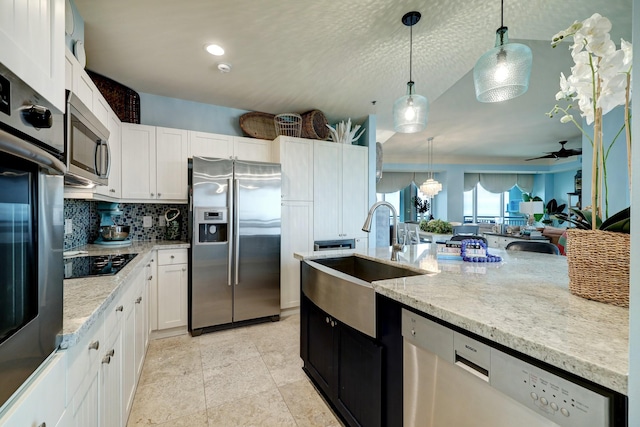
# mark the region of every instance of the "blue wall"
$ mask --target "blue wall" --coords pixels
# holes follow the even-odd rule
[[[145,93],[140,93],[141,107],[141,124],[199,131],[238,136],[242,136],[243,134],[239,125],[239,117],[249,111],[201,103]]]
[[[627,167],[626,139],[623,132],[617,139],[610,152],[607,162],[607,174],[609,209],[609,216],[631,205]],[[582,140],[583,156],[583,188],[582,193],[583,207],[591,206],[591,182],[592,176],[591,165],[593,149],[588,138],[584,135]],[[606,150],[624,122],[624,107],[618,107],[603,117],[603,140]],[[585,131],[593,136],[593,126],[584,125]],[[604,211],[603,204],[603,216],[608,217]]]

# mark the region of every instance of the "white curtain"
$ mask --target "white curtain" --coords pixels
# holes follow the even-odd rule
[[[427,179],[429,174],[422,172],[418,173],[410,172],[384,172],[381,179],[376,183],[376,193],[393,193],[401,190],[411,184],[412,182],[419,186]]]
[[[464,191],[471,191],[479,182],[485,190],[492,193],[499,194],[510,190],[512,187],[517,185],[523,192],[530,192],[533,190],[534,176],[533,174],[510,174],[488,173],[465,173],[464,178]]]

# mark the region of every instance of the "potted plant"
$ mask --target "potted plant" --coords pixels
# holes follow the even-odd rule
[[[428,221],[423,219],[420,223],[420,229],[423,231],[432,233],[437,234],[449,234],[453,233],[453,228],[449,222],[438,219],[432,219]]]
[[[560,114],[562,123],[573,123],[590,142],[593,148],[590,206],[583,210],[570,209],[571,214],[557,214],[558,218],[567,221],[576,227],[567,230],[567,254],[569,269],[570,291],[579,296],[617,305],[628,306],[629,298],[629,228],[630,207],[609,217],[606,172],[608,155],[617,138],[624,132],[627,145],[629,185],[631,181],[631,155],[630,111],[632,52],[632,45],[621,39],[621,48],[617,49],[609,34],[612,22],[596,13],[583,21],[577,21],[568,28],[555,35],[551,41],[554,48],[565,39],[574,39],[570,49],[575,64],[571,69],[572,74],[567,77],[560,75],[560,90],[556,96],[556,101],[567,100],[567,106],[557,105],[547,114],[551,117]],[[602,117],[619,105],[624,105],[624,124],[610,143],[606,146],[603,140]],[[577,105],[580,115],[588,125],[593,124],[593,135],[585,131],[572,113]]]

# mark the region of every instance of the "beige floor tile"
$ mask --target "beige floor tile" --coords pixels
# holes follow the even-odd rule
[[[260,355],[254,343],[244,335],[240,335],[234,340],[225,341],[218,343],[213,343],[206,345],[201,345],[200,350],[203,369],[207,369],[227,365],[244,360],[259,357]]]
[[[196,350],[198,347],[198,343],[188,334],[184,334],[182,335],[166,338],[151,340],[147,352],[147,356],[159,353],[164,353],[168,351],[174,351],[181,352],[191,350]]]
[[[129,419],[129,426],[152,425],[174,420],[192,414],[206,410],[203,378],[200,373],[179,377],[170,377],[144,385],[139,385],[136,394]]]
[[[284,427],[289,426],[295,427],[297,425],[277,388],[274,388],[258,394],[208,409],[208,419],[210,427],[246,426],[266,427],[267,426],[280,426]]]
[[[338,427],[342,425],[337,419],[326,403],[320,396],[311,383],[306,378],[301,380],[283,385],[279,389],[287,405],[289,410],[296,421],[298,426],[312,427],[319,426],[336,426]]]
[[[306,378],[306,374],[302,370],[302,360],[299,355],[299,346],[296,345],[283,348],[279,351],[266,352],[262,354],[262,358],[270,373],[276,385],[280,386]]]
[[[208,408],[266,391],[277,387],[261,357],[258,356],[250,359],[242,360],[226,365],[203,369],[204,380],[206,399],[206,403]]]
[[[191,349],[181,351],[174,349],[166,350],[163,352],[148,352],[143,368],[140,380],[140,385],[144,385],[164,379],[172,377],[188,376],[195,374],[202,375],[202,360],[199,348],[196,347],[195,350]]]
[[[206,411],[202,411],[172,420],[164,423],[158,424],[154,424],[154,426],[163,427],[208,427],[208,420]],[[135,424],[128,423],[127,427],[131,427],[135,426]]]

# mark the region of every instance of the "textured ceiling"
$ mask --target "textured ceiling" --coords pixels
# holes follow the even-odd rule
[[[499,104],[480,104],[475,98],[471,71],[476,60],[494,44],[495,31],[500,25],[500,2],[496,0],[435,1],[381,0],[180,0],[74,0],[85,21],[85,40],[88,67],[138,91],[241,109],[274,113],[301,112],[317,107],[333,122],[348,119],[361,122],[368,114],[376,113],[379,139],[384,141],[385,162],[425,162],[427,137],[434,136],[434,162],[512,163],[559,149],[558,140],[570,139],[569,148],[579,146],[577,131],[570,124],[562,125],[544,116],[554,105],[560,71],[568,72],[572,61],[566,49],[550,49],[549,38],[578,19],[583,19],[597,11],[613,21],[612,39],[619,43],[619,38],[631,39],[631,0],[529,0],[505,1],[505,21],[511,39],[531,46],[534,59],[530,89],[524,96]],[[420,134],[392,134],[392,104],[405,93],[409,72],[409,32],[399,19],[410,10],[422,12],[422,19],[413,28],[413,76],[417,92],[431,100],[428,128]],[[203,48],[208,43],[219,43],[227,52],[222,58],[211,57]],[[230,63],[233,70],[225,75],[217,70],[218,62]]]

